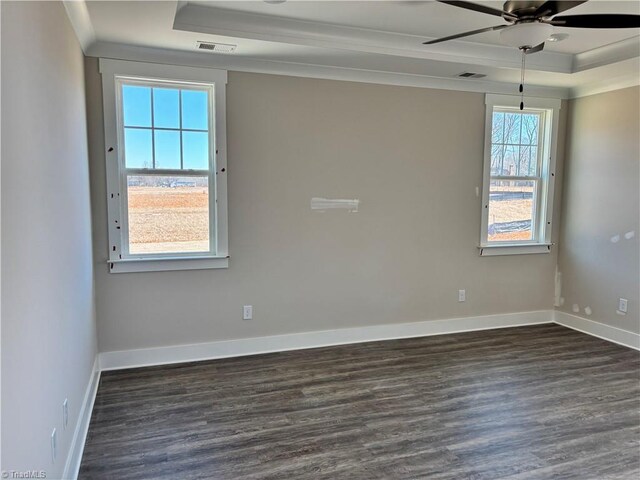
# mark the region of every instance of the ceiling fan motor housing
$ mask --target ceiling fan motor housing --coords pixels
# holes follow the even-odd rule
[[[527,1],[513,0],[509,0],[504,3],[503,11],[514,14],[520,18],[529,16],[533,16],[534,12],[545,2],[543,1]],[[510,18],[504,17],[508,20]]]

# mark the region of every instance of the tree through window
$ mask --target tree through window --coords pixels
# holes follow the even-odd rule
[[[487,102],[488,136],[487,140],[488,154],[485,161],[485,179],[483,191],[483,226],[481,246],[504,245],[541,244],[549,241],[549,222],[545,218],[550,215],[548,197],[549,199],[552,120],[554,116],[554,108],[528,108],[521,111],[516,105],[511,105],[509,101],[500,102],[497,97],[496,102]]]

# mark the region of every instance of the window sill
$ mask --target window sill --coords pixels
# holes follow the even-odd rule
[[[109,260],[108,263],[110,273],[156,272],[161,271],[196,270],[209,269],[228,268],[229,256],[223,257],[181,257],[156,259],[127,259]]]
[[[478,248],[481,256],[492,256],[515,255],[540,254],[545,254],[550,253],[552,244],[503,244],[501,245],[497,245],[479,246]]]

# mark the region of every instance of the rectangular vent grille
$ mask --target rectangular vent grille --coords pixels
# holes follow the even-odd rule
[[[236,50],[236,45],[215,43],[197,41],[197,49],[217,53],[232,53]]]
[[[487,75],[478,73],[470,72],[464,72],[460,74],[459,73],[458,77],[463,78],[472,78],[474,79],[486,77],[486,76]]]

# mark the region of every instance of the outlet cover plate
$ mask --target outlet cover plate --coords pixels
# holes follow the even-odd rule
[[[622,312],[623,313],[627,313],[628,309],[628,300],[624,298],[619,298],[618,311]]]

